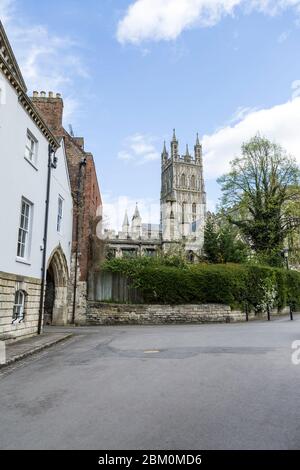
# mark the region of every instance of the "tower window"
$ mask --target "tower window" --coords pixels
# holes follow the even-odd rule
[[[182,174],[181,179],[181,185],[182,187],[186,187],[186,175],[184,174]]]
[[[196,188],[196,180],[194,174],[191,178],[191,188],[194,189]]]
[[[197,224],[197,207],[196,203],[193,203],[192,208],[192,230],[194,234],[196,232]]]
[[[183,225],[186,221],[186,209],[187,203],[185,202],[183,202],[182,207],[182,223]]]
[[[197,207],[196,203],[193,203],[192,207],[193,221],[194,222],[196,221],[197,213]]]

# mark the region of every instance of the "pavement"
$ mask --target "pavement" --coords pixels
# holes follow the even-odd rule
[[[69,332],[48,332],[42,335],[37,336],[7,344],[6,345],[6,357],[5,364],[0,364],[0,368],[6,366],[10,365],[29,356],[33,355],[45,349],[55,345],[72,337],[72,334]]]
[[[293,342],[300,339],[300,316],[296,314],[294,323],[286,317],[267,322],[220,325],[128,326],[81,328],[77,329],[59,328],[47,330],[48,333],[75,334],[71,339],[0,370],[0,449],[43,449],[150,450],[269,449],[300,449],[300,366],[292,363]]]

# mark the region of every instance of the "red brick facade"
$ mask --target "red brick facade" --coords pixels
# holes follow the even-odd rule
[[[65,130],[62,124],[63,112],[63,101],[60,95],[53,96],[50,92],[48,96],[42,94],[34,93],[32,100],[34,104],[53,133],[58,139],[63,138],[65,145],[72,192],[74,204],[73,229],[73,253],[76,253],[77,247],[77,235],[78,237],[78,249],[79,281],[85,282],[87,280],[90,261],[90,241],[92,233],[93,222],[101,210],[102,202],[93,155],[84,151],[84,139],[80,137],[73,137]],[[85,165],[80,164],[84,161]]]

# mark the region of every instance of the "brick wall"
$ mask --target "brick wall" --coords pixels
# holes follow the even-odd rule
[[[35,335],[38,330],[39,307],[41,287],[41,280],[30,278],[0,272],[0,340],[6,340],[8,341],[25,337],[29,337]],[[26,293],[25,310],[25,317],[23,323],[16,325],[12,325],[13,315],[13,311],[15,296],[15,294],[17,287],[17,282]]]
[[[97,215],[102,204],[101,196],[96,171],[93,155],[84,149],[84,139],[81,137],[73,137],[65,130],[62,124],[63,120],[63,114],[64,104],[59,94],[53,97],[51,93],[47,96],[41,96],[36,91],[32,99],[34,104],[38,109],[42,117],[48,125],[57,138],[63,138],[65,145],[69,172],[72,192],[74,202],[73,237],[73,253],[75,253],[77,246],[76,240],[77,220],[79,224],[79,232],[80,236],[78,241],[79,265],[78,269],[79,281],[86,282],[88,277],[88,272],[90,261],[90,248],[89,244],[92,233],[93,226],[93,222]],[[86,159],[86,166],[82,170],[81,188],[82,198],[78,208],[77,203],[78,185],[80,169],[80,164],[82,159]]]

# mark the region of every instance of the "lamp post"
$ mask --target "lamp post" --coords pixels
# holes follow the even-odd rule
[[[57,169],[57,158],[55,154],[55,151],[49,143],[48,152],[48,163],[47,186],[46,193],[45,210],[44,233],[43,242],[43,246],[42,267],[41,271],[42,273],[42,277],[40,299],[39,311],[38,328],[38,335],[41,335],[43,331],[44,311],[45,292],[46,282],[47,252],[48,232],[49,218],[50,200],[51,182],[52,170]]]
[[[286,248],[283,250],[283,254],[285,261],[286,265],[286,269],[289,270],[289,250],[290,249]],[[290,318],[292,322],[293,320],[293,305],[291,301],[290,306]]]

